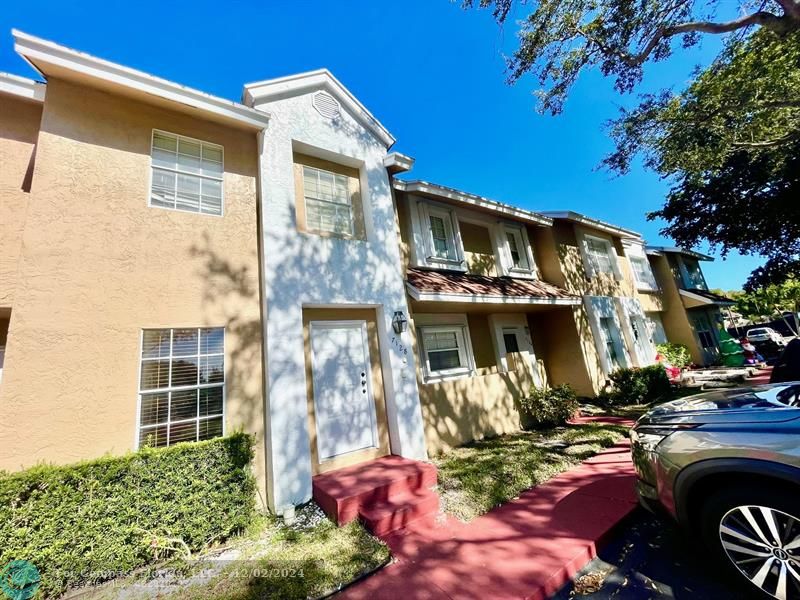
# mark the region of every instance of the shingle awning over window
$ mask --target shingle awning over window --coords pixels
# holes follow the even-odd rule
[[[507,277],[494,277],[450,271],[409,268],[407,274],[407,286],[412,299],[423,301],[440,301],[490,303],[503,303],[571,305],[581,304],[580,298],[556,286],[539,280],[523,279]]]

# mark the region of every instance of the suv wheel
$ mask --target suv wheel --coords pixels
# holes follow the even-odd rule
[[[745,578],[767,596],[783,600],[800,600],[800,508],[796,498],[790,501],[790,494],[778,489],[763,488],[758,490],[733,489],[720,491],[709,497],[701,510],[702,535],[708,546],[714,550],[723,564]]]

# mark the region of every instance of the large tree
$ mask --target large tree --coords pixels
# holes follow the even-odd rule
[[[515,3],[531,8],[530,13],[520,22],[519,47],[508,61],[509,81],[513,83],[529,72],[537,77],[542,87],[539,91],[540,109],[557,115],[562,109],[564,101],[580,73],[589,68],[598,67],[604,75],[615,78],[615,87],[621,92],[630,92],[641,79],[645,62],[668,59],[678,44],[684,48],[696,45],[704,34],[723,34],[761,27],[781,35],[800,30],[800,0],[497,0],[462,0],[465,7],[477,6],[491,9],[496,20],[502,24],[507,20]]]
[[[638,107],[626,109],[608,126],[617,149],[603,160],[604,167],[625,174],[636,156],[673,184],[663,209],[648,216],[668,221],[663,233],[688,247],[705,240],[725,254],[732,250],[765,256],[768,262],[750,276],[748,288],[779,282],[792,275],[800,275],[800,0],[764,0],[756,3],[738,0],[537,0],[526,4],[534,9],[521,23],[520,46],[509,61],[509,81],[514,82],[528,71],[539,78],[540,110],[557,115],[580,72],[593,67],[616,79],[615,87],[622,93],[632,91],[641,79],[645,62],[667,59],[680,43],[685,47],[697,44],[702,34],[729,33],[723,53],[680,94],[669,90],[642,95]],[[514,0],[465,0],[467,6],[493,7],[498,22],[507,20]]]
[[[800,275],[800,31],[782,37],[763,29],[745,40],[732,42],[720,58],[680,94],[664,93],[645,96],[637,109],[623,110],[620,118],[611,124],[611,134],[618,148],[603,161],[608,168],[625,173],[636,155],[643,156],[645,164],[673,183],[663,208],[648,216],[668,222],[663,232],[681,245],[692,246],[704,240],[725,254],[732,250],[764,256],[767,263],[752,274],[748,282],[749,289],[783,281],[787,276]]]

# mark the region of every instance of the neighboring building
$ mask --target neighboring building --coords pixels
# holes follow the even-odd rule
[[[218,98],[15,31],[16,51],[41,74],[46,84],[0,73],[0,406],[9,417],[0,426],[0,469],[14,471],[42,462],[64,463],[246,430],[256,437],[255,473],[263,506],[276,510],[310,500],[314,475],[392,454],[413,459],[483,436],[520,428],[519,400],[535,386],[569,383],[585,397],[598,394],[615,368],[652,364],[658,339],[707,341],[701,315],[714,322],[716,301],[699,285],[692,252],[645,250],[640,234],[574,213],[540,214],[425,182],[396,179],[414,160],[389,150],[395,139],[326,69],[247,85],[241,103]]]
[[[639,233],[569,211],[543,213],[554,219],[551,237],[543,244],[541,253],[544,276],[582,297],[584,310],[580,318],[581,327],[591,334],[583,336],[592,340],[592,347],[585,351],[584,376],[591,384],[591,394],[581,389],[586,395],[594,395],[603,388],[609,375],[618,368],[642,367],[655,363],[656,351],[650,332],[648,313],[661,309],[661,301],[653,283],[653,276],[644,257],[644,243]]]
[[[712,261],[711,257],[687,249],[662,247],[646,247],[647,255],[659,286],[663,300],[663,309],[660,315],[660,321],[654,319],[657,340],[683,344],[689,348],[693,362],[699,365],[708,365],[716,363],[719,355],[719,332],[724,322],[723,311],[735,304],[733,300],[709,291],[699,261]]]
[[[542,278],[535,241],[553,224],[551,218],[428,182],[394,180],[394,186],[410,309],[412,347],[420,362],[417,375],[428,449],[433,452],[486,436],[520,429],[519,400],[535,386],[572,381],[580,374],[575,357],[582,343],[574,318],[575,310],[580,311],[581,299]]]
[[[146,442],[155,445],[203,439],[241,428],[264,440],[261,315],[257,221],[258,133],[268,126],[269,116],[244,105],[217,98],[16,32],[16,50],[47,79],[47,85],[4,75],[0,79],[0,261],[0,337],[5,345],[0,405],[7,416],[0,425],[0,469],[14,471],[42,461],[64,463],[129,451]],[[266,491],[264,445],[260,444],[255,465],[262,495]]]

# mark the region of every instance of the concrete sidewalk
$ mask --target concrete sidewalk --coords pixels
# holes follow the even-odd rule
[[[634,489],[635,477],[629,454],[629,444],[625,441],[596,455],[574,468],[524,493],[519,497],[466,524],[443,515],[418,521],[384,538],[397,561],[363,581],[343,591],[337,598],[358,599],[509,598],[544,599],[556,592],[588,561],[596,556],[597,549],[612,528],[637,507]]]

